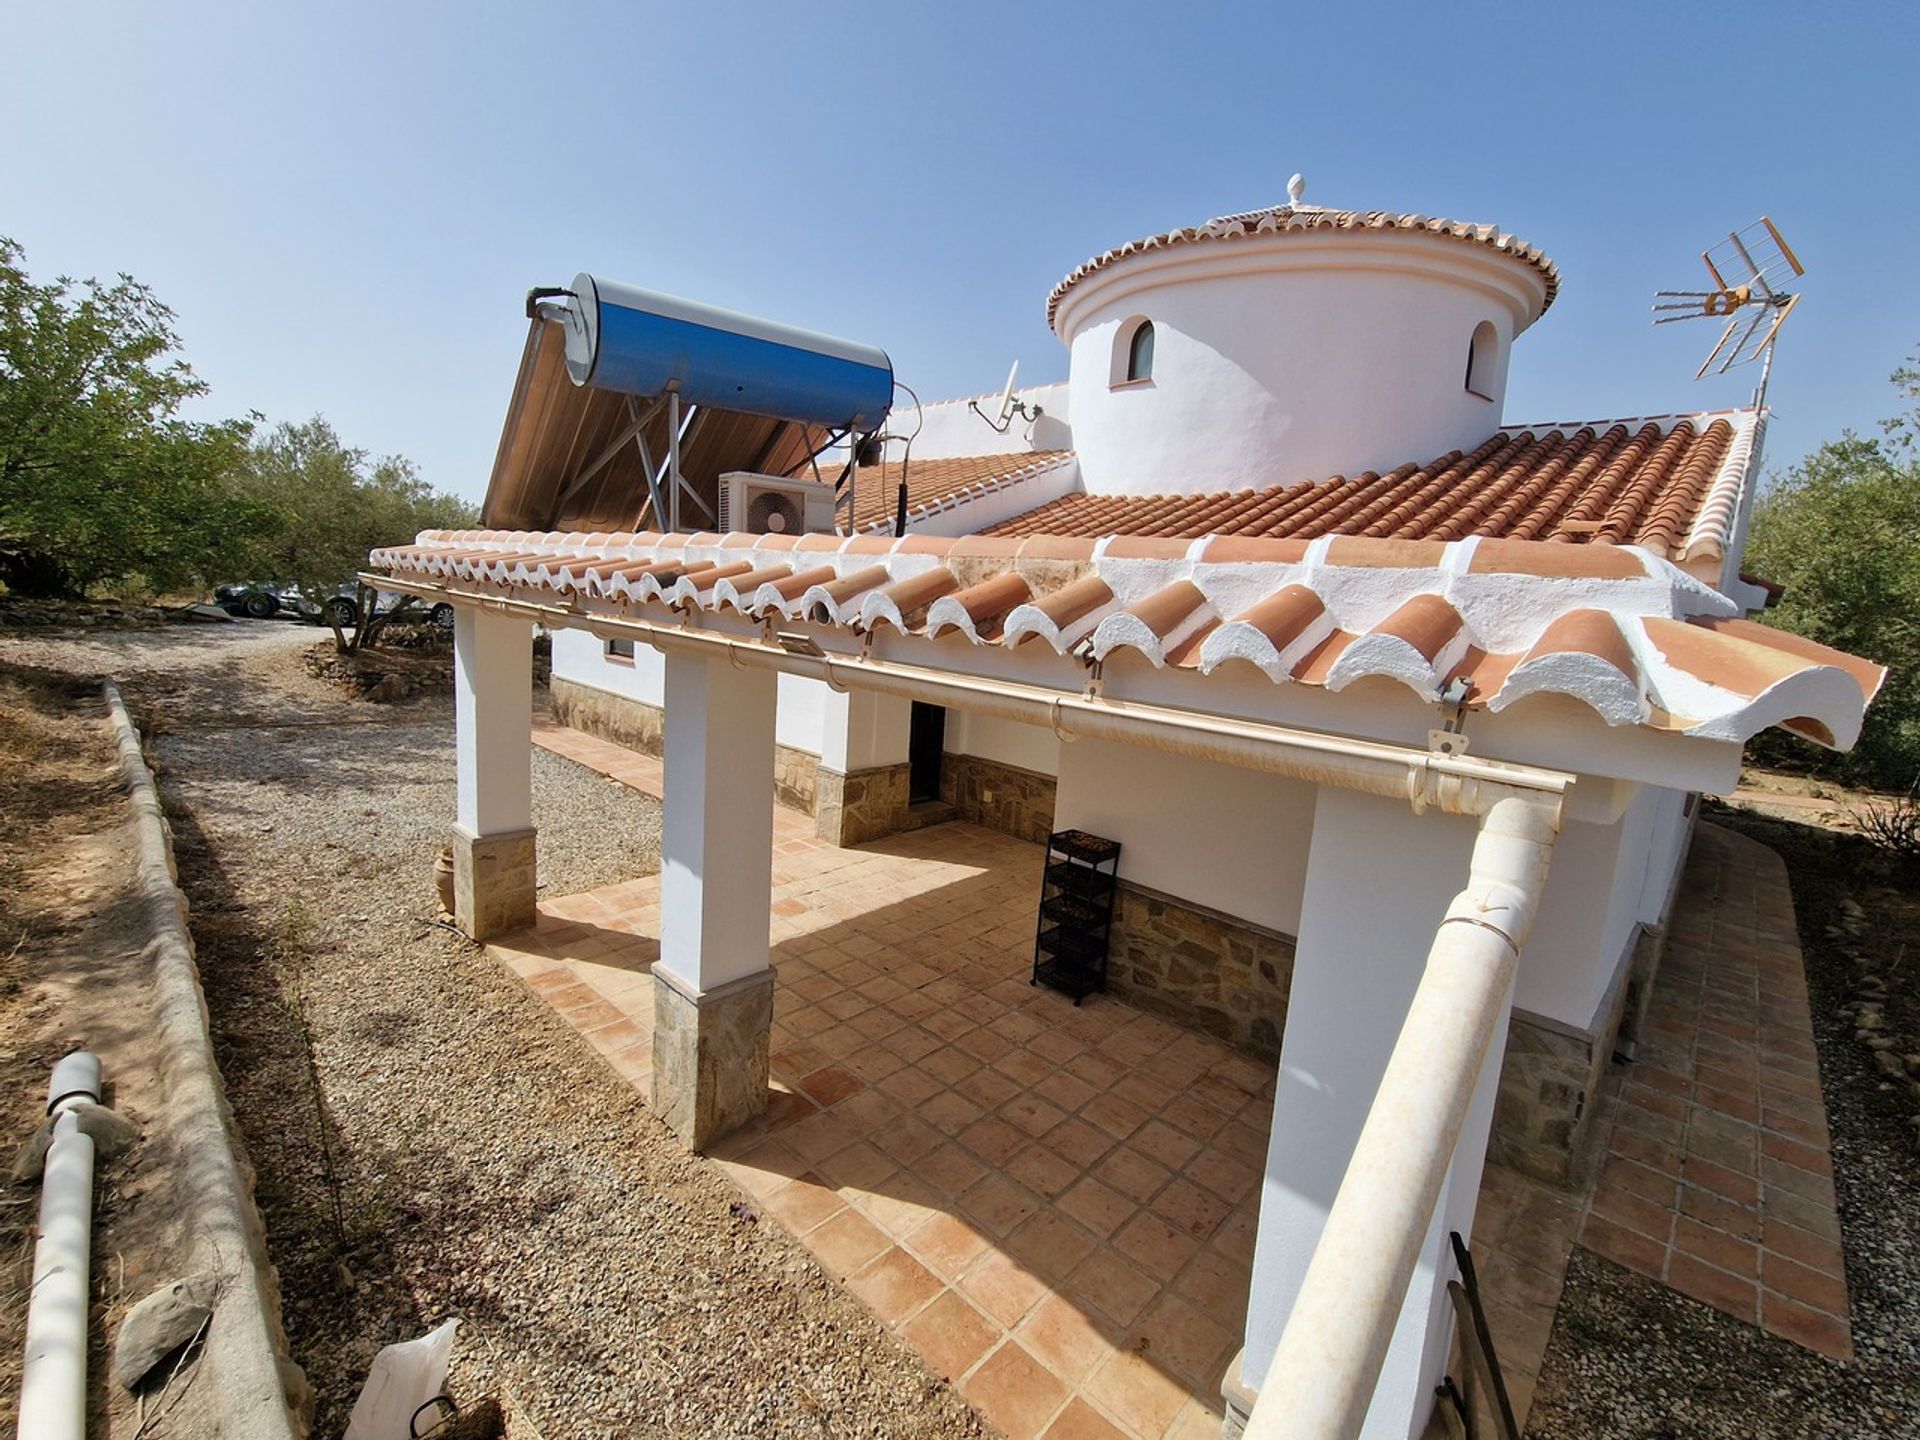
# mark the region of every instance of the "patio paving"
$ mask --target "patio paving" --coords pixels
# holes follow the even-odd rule
[[[968,824],[947,824],[844,851],[817,840],[810,815],[774,807],[772,932],[776,990],[768,1116],[715,1148],[711,1158],[1009,1437],[1215,1437],[1220,1421],[1219,1381],[1241,1338],[1273,1088],[1272,1066],[1098,995],[1079,1006],[1028,983],[1040,850]],[[1613,1076],[1600,1099],[1606,1164],[1592,1195],[1568,1193],[1488,1165],[1472,1240],[1491,1327],[1515,1409],[1525,1421],[1574,1242],[1826,1353],[1847,1354],[1839,1253],[1804,989],[1783,866],[1768,851],[1705,825],[1695,845],[1641,1063]],[[541,903],[537,927],[491,947],[635,1086],[648,1090],[658,877]],[[542,722],[535,742],[658,796],[659,759]]]

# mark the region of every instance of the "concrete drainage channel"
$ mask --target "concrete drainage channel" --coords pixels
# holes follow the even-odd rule
[[[164,1145],[174,1158],[181,1208],[191,1219],[179,1276],[135,1304],[113,1335],[115,1383],[144,1388],[164,1407],[166,1389],[181,1391],[198,1375],[196,1405],[211,1407],[209,1432],[249,1440],[295,1440],[307,1431],[305,1377],[285,1354],[276,1277],[267,1257],[264,1226],[252,1195],[251,1172],[239,1153],[212,1045],[182,894],[176,883],[169,829],[139,737],[115,685],[103,687],[135,826],[134,877],[145,925],[152,1036],[166,1101],[138,1144]],[[100,1104],[98,1061],[70,1055],[54,1078],[47,1122],[21,1162],[33,1168],[45,1158],[42,1247],[55,1246],[44,1263],[59,1270],[55,1282],[71,1288],[76,1268],[83,1288],[79,1314],[56,1317],[41,1303],[39,1267],[29,1324],[28,1361],[54,1377],[39,1389],[52,1405],[29,1426],[23,1405],[22,1436],[84,1435],[86,1226],[72,1219],[91,1204],[93,1146],[135,1143],[135,1129]],[[61,1078],[85,1069],[91,1061],[91,1089]]]

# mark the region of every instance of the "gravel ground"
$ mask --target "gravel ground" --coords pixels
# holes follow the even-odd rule
[[[1788,862],[1807,965],[1846,1259],[1855,1360],[1845,1366],[1765,1334],[1576,1247],[1527,1431],[1541,1440],[1628,1436],[1747,1440],[1920,1435],[1920,1159],[1911,1123],[1920,1087],[1884,1077],[1856,1036],[1854,1012],[1845,1008],[1858,992],[1857,956],[1879,954],[1871,968],[1891,978],[1885,1008],[1901,1050],[1920,1051],[1920,976],[1900,959],[1920,947],[1920,892],[1857,837],[1836,835],[1818,826],[1717,808],[1712,817],[1778,849]],[[1850,925],[1843,901],[1864,907]]]
[[[453,1385],[464,1396],[501,1395],[517,1435],[977,1436],[987,1434],[969,1409],[770,1222],[758,1221],[725,1180],[680,1147],[579,1040],[477,949],[432,921],[430,861],[453,811],[450,719],[444,698],[380,708],[345,700],[308,675],[300,657],[314,633],[272,625],[112,636],[0,636],[0,658],[58,669],[117,672],[154,739],[225,1076],[255,1168],[294,1351],[316,1389],[316,1434],[337,1434],[374,1351],[457,1314],[463,1322]],[[658,806],[589,771],[536,751],[535,807],[547,893],[566,893],[647,872],[657,865]]]

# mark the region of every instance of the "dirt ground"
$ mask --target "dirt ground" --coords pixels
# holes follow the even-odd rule
[[[1773,846],[1787,861],[1806,964],[1844,1244],[1855,1358],[1844,1366],[1765,1334],[1583,1250],[1575,1249],[1527,1432],[1538,1440],[1592,1440],[1623,1435],[1669,1440],[1759,1440],[1920,1435],[1920,1056],[1920,876],[1852,831],[1861,798],[1840,792],[1817,795],[1755,775],[1756,802],[1707,806],[1706,817]],[[1866,1029],[1859,1006],[1865,996],[1878,1006],[1879,1023]],[[1820,801],[1818,807],[1776,803],[1782,794]]]
[[[691,1157],[579,1039],[480,951],[437,921],[429,868],[453,809],[450,705],[441,693],[373,706],[314,677],[302,657],[314,632],[275,627],[222,626],[132,634],[0,634],[0,662],[83,676],[114,670],[150,741],[172,823],[222,1069],[258,1180],[291,1343],[316,1392],[315,1434],[338,1434],[375,1350],[458,1315],[455,1394],[502,1399],[513,1436],[970,1436],[986,1434],[971,1410],[707,1165]],[[534,780],[545,889],[565,894],[656,867],[658,806],[590,771],[537,751]],[[44,804],[78,834],[106,821],[50,790]],[[38,1093],[46,1070],[24,1061],[9,1092]],[[25,921],[6,912],[8,945]]]
[[[105,1338],[131,1304],[180,1274],[188,1261],[172,1152],[149,1125],[162,1112],[162,1088],[141,1018],[147,1003],[146,923],[124,859],[134,840],[98,685],[61,674],[0,663],[0,1133],[5,1161],[42,1120],[49,1070],[62,1054],[85,1047],[101,1055],[109,1103],[147,1132],[131,1154],[96,1165],[90,1432],[99,1436],[133,1437],[151,1416],[148,1434],[193,1433],[206,1395],[193,1393],[190,1364],[139,1402],[108,1380]],[[0,1272],[0,1411],[15,1412],[39,1193],[32,1183],[0,1187],[0,1245],[10,1262]]]
[[[295,1354],[316,1386],[316,1434],[337,1434],[375,1349],[459,1315],[456,1392],[503,1399],[514,1435],[974,1436],[986,1433],[972,1412],[708,1168],[689,1157],[578,1040],[433,914],[427,867],[452,808],[449,704],[430,683],[397,705],[369,705],[313,674],[304,655],[316,636],[290,626],[0,631],[0,1120],[14,1136],[32,1130],[50,1062],[84,1034],[61,966],[100,950],[119,800],[91,677],[117,672],[159,760],[224,1070],[255,1166]],[[1808,964],[1848,1259],[1857,1359],[1833,1365],[1576,1250],[1529,1429],[1536,1438],[1920,1435],[1920,1085],[1875,1054],[1920,1055],[1920,881],[1847,832],[1853,801],[1760,776],[1754,805],[1712,813],[1782,851],[1789,861]],[[644,872],[657,864],[657,806],[544,752],[536,756],[536,814],[548,893],[568,893]],[[99,1320],[140,1290],[118,1267],[145,1244],[135,1210],[155,1188],[134,1171],[106,1175],[100,1210],[117,1257],[95,1271]],[[14,1256],[0,1316],[0,1402],[12,1398],[33,1211],[17,1191],[0,1209],[0,1239]]]

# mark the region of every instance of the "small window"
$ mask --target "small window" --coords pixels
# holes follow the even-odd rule
[[[1109,385],[1113,387],[1150,382],[1153,372],[1155,341],[1155,326],[1143,316],[1135,316],[1122,323],[1115,332],[1110,363]]]
[[[1475,329],[1470,341],[1466,370],[1465,389],[1478,397],[1493,400],[1496,381],[1498,342],[1497,333],[1491,323],[1483,321]]]
[[[1134,331],[1129,343],[1126,381],[1131,382],[1150,379],[1152,375],[1154,354],[1154,327],[1150,321],[1142,321]]]
[[[635,651],[635,643],[634,639],[616,638],[605,641],[605,655],[608,662],[633,664]]]

